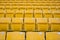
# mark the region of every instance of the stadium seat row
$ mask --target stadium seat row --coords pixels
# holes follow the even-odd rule
[[[0,17],[7,17],[11,18],[16,17],[21,18],[25,17],[26,18],[60,18],[60,10],[56,9],[50,9],[52,10],[46,9],[33,9],[35,10],[31,9],[18,9],[20,10],[14,9],[5,9],[7,10],[0,9]]]
[[[54,9],[52,8],[56,9],[60,9],[60,6],[46,6],[48,5],[44,6],[32,6],[34,5],[28,6],[22,6],[16,5],[18,6],[13,6],[9,5],[8,7],[6,4],[6,6],[2,4],[0,4],[0,9],[18,9],[23,8],[21,9],[25,8],[29,9],[30,8],[34,8],[32,9],[36,8],[43,9],[45,8]]]
[[[19,3],[20,2],[26,3],[25,2],[31,3],[29,2],[33,3],[32,2],[34,3],[41,2],[47,2],[45,3],[50,2],[52,2],[57,3],[55,2],[60,2],[59,0],[0,0],[0,2],[14,2],[12,3],[17,2]]]
[[[41,1],[58,1],[60,0],[27,0],[29,1],[35,1],[33,2],[38,1],[36,2]],[[0,0],[1,1],[15,1],[13,2],[18,1],[23,1],[21,2],[28,1],[26,0]]]
[[[0,40],[60,40],[60,0],[0,0]]]
[[[47,33],[41,32],[25,32],[27,33],[23,32],[0,32],[0,40],[60,40],[60,32],[45,32]],[[15,35],[15,36],[14,37],[14,35]]]
[[[27,2],[23,3],[18,2],[20,3],[13,2],[12,4],[12,2],[8,3],[4,2],[6,3],[1,3],[1,5],[10,6],[10,5],[13,6],[32,6],[30,5],[37,6],[60,6],[60,5],[59,1],[58,3],[51,2],[47,3],[49,2],[41,2],[35,3],[37,2],[33,3],[34,2],[30,3]]]
[[[47,3],[59,3],[60,1],[58,0],[0,0],[1,3],[7,3],[5,2],[11,3],[9,2],[14,3],[44,3],[42,2]]]
[[[0,31],[60,31],[60,18],[48,18],[50,19],[44,18],[36,18],[38,19],[32,18],[11,18],[13,19],[9,18],[0,18]]]

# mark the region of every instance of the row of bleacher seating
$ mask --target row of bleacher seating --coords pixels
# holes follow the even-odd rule
[[[60,32],[45,32],[47,33],[41,32],[25,32],[27,33],[23,32],[0,32],[0,40],[60,40]],[[14,35],[15,35],[15,36],[14,37]]]
[[[59,0],[0,0],[2,2],[60,2]]]
[[[34,5],[28,6],[23,5],[25,6],[15,6],[9,5],[9,6],[1,4],[0,5],[0,9],[27,9],[25,8],[30,9],[28,8],[37,9],[60,9],[60,6],[46,6],[48,5],[44,6],[32,6]]]
[[[46,3],[42,2],[44,3],[0,3],[0,6],[4,6],[2,5],[9,6],[60,6],[60,3]]]
[[[0,0],[0,40],[60,40],[60,0]]]
[[[59,13],[60,9],[53,9],[55,8],[51,9],[45,9],[47,8],[43,9],[0,9],[0,18],[3,17],[7,17],[11,18],[15,17],[22,18],[60,18],[60,11]]]
[[[35,18],[37,19],[33,18],[0,18],[0,31],[60,31],[60,18],[48,18],[50,19],[46,18]]]

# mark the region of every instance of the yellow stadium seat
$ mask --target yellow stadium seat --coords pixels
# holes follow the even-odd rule
[[[10,23],[11,22],[11,18],[0,18],[0,23]]]
[[[27,32],[26,35],[26,40],[44,40],[44,32]]]
[[[4,13],[4,9],[0,9],[0,13]]]
[[[50,2],[52,3],[49,3],[50,6],[56,6],[56,3]]]
[[[53,11],[51,11],[53,14],[54,18],[60,18],[60,10],[58,9],[50,9]]]
[[[1,3],[0,5],[0,9],[3,9],[4,7],[4,5],[3,7]]]
[[[0,13],[0,18],[3,17],[4,17],[4,13]]]
[[[24,31],[35,31],[35,19],[33,18],[25,18],[24,21]]]
[[[0,9],[0,18],[3,17],[4,17],[4,10]]]
[[[56,10],[56,12],[54,14],[54,18],[60,18],[60,10]]]
[[[50,17],[49,22],[51,25],[51,31],[60,31],[60,18],[51,18]]]
[[[20,8],[19,14],[20,13],[24,13],[25,11],[25,9],[24,8]],[[20,7],[21,7],[21,6],[20,5]]]
[[[24,11],[24,9],[20,9],[19,11],[18,9],[15,15],[15,17],[22,18],[23,18],[24,14],[25,9]]]
[[[49,27],[47,18],[37,18],[37,24],[36,22],[37,26],[37,30],[40,31],[48,31],[48,29]]]
[[[7,9],[6,17],[12,18],[13,16],[14,18],[14,12],[15,14],[14,10],[10,9]]]
[[[25,18],[29,18],[27,17],[32,18],[33,16],[33,9],[26,9],[25,14]]]
[[[6,6],[6,9],[8,9],[12,6]]]
[[[34,12],[34,17],[37,18],[42,18],[42,10],[40,9],[35,9]]]
[[[4,32],[0,32],[0,40],[5,40],[6,33]]]
[[[11,29],[11,30],[16,31],[22,31],[23,19],[24,18],[12,18]]]
[[[7,32],[7,36],[6,40],[25,40],[25,33],[23,32]],[[14,37],[14,35],[15,35],[15,36]]]
[[[35,13],[34,16],[36,18],[42,18],[42,13]]]
[[[9,18],[0,18],[0,31],[6,31],[4,30],[8,31],[9,29],[9,25],[11,21],[11,19]]]
[[[33,13],[25,13],[25,18],[33,18]]]
[[[55,14],[57,10],[56,11],[56,7],[52,6],[51,6],[50,10],[51,10],[52,17],[54,18],[54,14]]]
[[[26,6],[24,7],[29,9],[30,8],[35,8],[32,6]]]
[[[42,11],[43,9],[43,13],[50,13],[50,10],[47,8],[43,8]]]
[[[52,13],[44,13],[44,17],[47,18],[52,18]]]
[[[51,10],[47,9],[43,9],[43,14],[45,18],[52,18],[52,15]]]
[[[52,11],[56,10],[56,6],[50,6],[51,11]],[[57,5],[57,7],[58,7],[58,6]]]
[[[9,24],[5,23],[0,23],[0,31],[8,31],[9,29]]]
[[[60,18],[60,13],[54,13],[54,18]]]
[[[23,13],[17,13],[16,12],[15,17],[22,18],[23,18]]]
[[[60,32],[47,32],[46,35],[46,40],[60,40]]]
[[[13,16],[14,18],[14,14],[12,13],[6,13],[6,17],[12,18]]]

